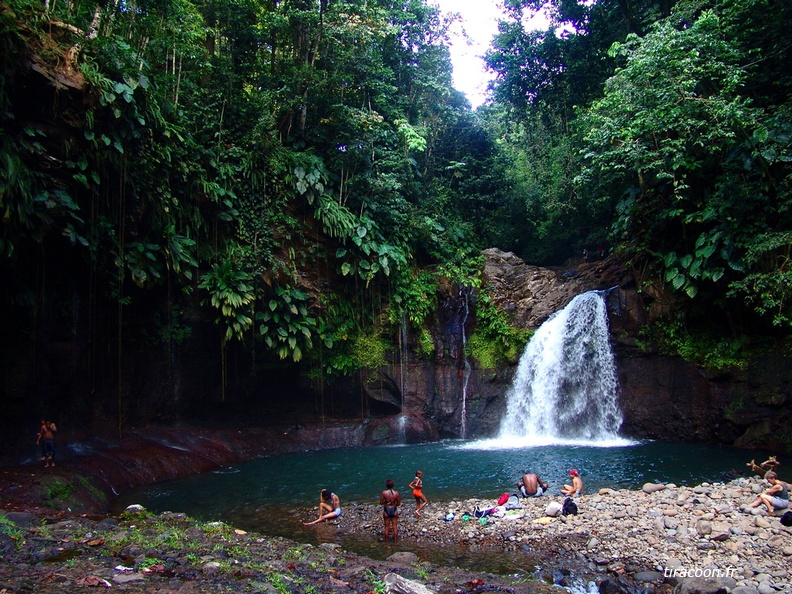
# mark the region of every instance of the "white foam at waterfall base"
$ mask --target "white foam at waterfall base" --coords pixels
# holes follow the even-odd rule
[[[636,442],[620,437],[618,431],[623,419],[618,403],[618,387],[614,357],[610,347],[605,292],[593,291],[576,296],[566,307],[549,318],[534,334],[523,353],[512,385],[507,394],[507,411],[496,439],[475,442],[479,448],[513,448],[559,444],[609,447],[631,445]]]

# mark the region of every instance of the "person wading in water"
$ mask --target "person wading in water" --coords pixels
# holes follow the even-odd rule
[[[401,494],[393,489],[395,484],[393,480],[389,478],[385,482],[386,489],[381,492],[380,503],[383,507],[384,533],[384,539],[387,543],[389,531],[392,534],[394,543],[398,536],[398,525],[399,507],[401,503]]]

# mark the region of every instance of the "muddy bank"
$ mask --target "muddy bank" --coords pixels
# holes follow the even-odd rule
[[[233,430],[219,430],[196,427],[174,426],[153,427],[125,432],[121,437],[84,437],[75,433],[59,435],[56,444],[56,468],[44,468],[33,440],[0,458],[0,509],[39,507],[55,509],[70,509],[74,512],[100,514],[110,512],[110,498],[136,487],[188,477],[215,470],[224,466],[275,454],[367,445],[367,424],[356,421],[319,424],[313,426],[291,425]]]
[[[220,523],[197,523],[177,512],[151,516],[144,512],[123,514],[121,518],[92,519],[78,516],[62,518],[30,513],[13,512],[0,516],[0,592],[34,592],[41,594],[68,592],[93,592],[106,589],[128,592],[253,592],[270,593],[301,592],[324,593],[346,592],[362,594],[376,592],[420,593],[429,591],[438,593],[487,592],[510,594],[541,594],[557,591],[540,580],[509,578],[423,563],[412,553],[394,553],[387,561],[377,561],[351,554],[330,543],[316,547],[242,531]]]

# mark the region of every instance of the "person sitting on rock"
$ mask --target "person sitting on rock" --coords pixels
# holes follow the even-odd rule
[[[572,496],[579,496],[583,490],[583,483],[578,471],[575,469],[569,469],[569,475],[572,481],[572,485],[565,484],[561,491],[561,495]]]
[[[771,485],[768,489],[757,495],[756,500],[750,504],[750,507],[757,507],[763,504],[766,506],[769,514],[773,515],[776,510],[788,509],[789,505],[789,490],[786,484],[778,479],[777,475],[773,470],[766,473],[765,478]]]
[[[341,515],[340,499],[336,494],[331,492],[330,489],[323,489],[320,493],[320,499],[318,511],[318,518],[311,522],[304,523],[305,526],[314,525],[324,521],[340,517]]]
[[[543,482],[542,481],[538,474],[526,471],[523,475],[521,479],[517,484],[519,490],[523,497],[541,497],[548,488],[548,484]]]

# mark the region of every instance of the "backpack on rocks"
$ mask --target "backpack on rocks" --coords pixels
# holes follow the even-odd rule
[[[566,516],[567,515],[578,515],[578,508],[576,504],[572,498],[567,497],[563,503],[562,508],[562,514]]]
[[[506,510],[522,509],[522,506],[517,495],[512,494],[509,498],[505,505]]]
[[[780,519],[780,523],[785,526],[792,526],[792,511],[787,511],[782,515]]]

